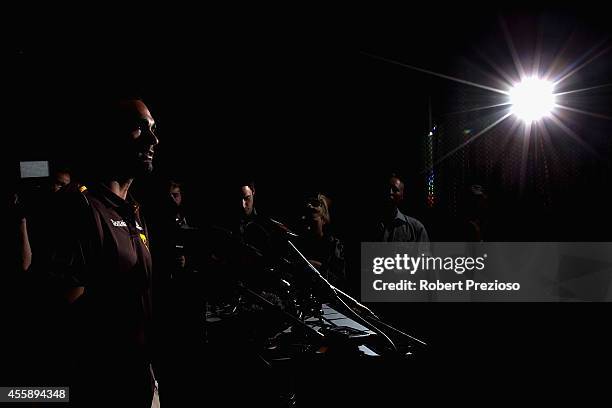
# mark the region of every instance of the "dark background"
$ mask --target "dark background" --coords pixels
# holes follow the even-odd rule
[[[431,124],[438,126],[433,148],[434,162],[466,140],[462,130],[470,129],[472,136],[492,122],[497,110],[457,113],[490,103],[492,93],[382,61],[371,55],[492,86],[491,74],[498,77],[487,59],[515,75],[503,28],[505,24],[525,66],[531,62],[540,37],[543,67],[559,54],[561,66],[576,63],[592,48],[603,50],[609,46],[606,19],[589,5],[571,7],[556,5],[509,6],[501,10],[469,6],[432,7],[416,6],[411,10],[365,10],[338,18],[331,12],[316,17],[305,11],[280,20],[263,10],[252,13],[209,13],[205,19],[143,18],[144,24],[118,14],[110,29],[108,21],[82,20],[77,24],[21,25],[11,34],[15,39],[8,63],[8,120],[12,148],[6,152],[13,174],[20,159],[50,159],[70,165],[74,159],[88,159],[81,147],[96,149],[88,129],[101,119],[88,99],[115,92],[143,95],[158,122],[160,141],[156,173],[187,181],[188,199],[197,207],[215,208],[225,194],[211,199],[233,176],[247,174],[257,181],[260,210],[292,223],[294,205],[306,189],[324,190],[333,200],[334,223],[339,234],[354,236],[356,220],[371,215],[376,200],[374,187],[382,175],[395,171],[407,178],[406,211],[426,221],[432,240],[460,240],[446,222],[461,216],[462,194],[471,183],[482,184],[489,193],[496,240],[607,240],[604,228],[610,165],[609,120],[564,111],[565,123],[599,155],[593,155],[561,131],[549,125],[550,141],[540,135],[530,139],[528,155],[522,153],[524,137],[509,134],[510,119],[436,166],[436,206],[426,207],[426,136]],[[563,84],[568,90],[610,83],[610,54],[606,52]],[[574,95],[571,106],[610,116],[610,87]],[[527,166],[521,175],[522,159]]]
[[[584,3],[579,6],[524,5],[494,9],[472,6],[422,6],[404,10],[362,10],[358,13],[291,11],[283,19],[265,10],[198,14],[186,19],[187,11],[155,20],[122,18],[89,24],[84,20],[74,26],[23,25],[13,31],[14,45],[9,53],[7,139],[13,142],[3,157],[15,176],[18,160],[54,160],[71,165],[83,140],[93,150],[101,140],[89,140],[88,128],[104,119],[88,108],[91,97],[125,88],[144,97],[158,123],[160,140],[156,174],[186,181],[186,198],[205,221],[215,217],[230,204],[228,181],[247,172],[256,180],[259,211],[292,224],[300,197],[309,189],[325,190],[333,200],[332,214],[337,234],[346,241],[349,272],[357,281],[359,244],[364,225],[375,210],[376,181],[392,170],[402,173],[407,181],[407,212],[424,221],[433,241],[457,240],[456,226],[461,218],[461,194],[465,187],[474,182],[484,185],[490,196],[495,241],[588,241],[609,240],[611,121],[581,114],[566,114],[568,125],[599,154],[593,155],[559,131],[550,131],[550,145],[532,139],[525,175],[520,176],[522,141],[501,125],[436,167],[437,201],[433,208],[426,207],[426,175],[425,138],[431,121],[439,127],[434,153],[439,157],[464,141],[463,130],[485,128],[489,111],[458,115],[490,97],[488,93],[373,58],[367,53],[476,82],[493,83],[482,72],[494,72],[482,55],[507,68],[511,62],[500,21],[505,22],[523,60],[530,60],[536,37],[543,38],[544,62],[563,49],[563,63],[572,64],[594,46],[609,47],[610,24],[600,9]],[[559,397],[562,393],[580,394],[584,379],[596,379],[598,367],[610,361],[609,304],[375,304],[391,322],[430,343],[431,367],[440,374],[439,383],[462,390],[474,388],[493,393],[534,390],[541,396]],[[570,89],[611,83],[612,55],[605,53],[567,82]],[[612,116],[610,87],[578,95],[580,108]],[[542,383],[550,379],[556,384],[551,389]]]

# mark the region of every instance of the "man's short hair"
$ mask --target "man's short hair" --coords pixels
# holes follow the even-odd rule
[[[102,101],[103,105],[101,108],[101,110],[105,116],[103,116],[107,119],[106,124],[110,126],[114,126],[118,124],[122,120],[121,116],[120,116],[122,112],[120,108],[121,103],[133,101],[139,101],[144,103],[143,98],[139,96],[131,94],[126,94],[124,95],[115,95],[108,97],[108,99]]]
[[[388,179],[395,178],[399,180],[402,187],[403,189],[405,185],[405,184],[403,176],[402,176],[397,173],[391,172]]]
[[[171,179],[167,181],[167,184],[168,190],[171,190],[175,188],[179,188],[182,192],[183,187],[183,183],[179,181]]]
[[[88,103],[76,108],[83,112],[82,116],[85,121],[82,125],[88,129],[89,136],[75,138],[75,150],[78,155],[75,160],[76,173],[84,180],[89,182],[96,181],[107,176],[107,172],[114,166],[109,157],[113,150],[115,141],[124,136],[121,132],[124,119],[122,115],[121,103],[129,101],[140,101],[144,103],[144,99],[135,92],[106,92],[102,91],[92,95]],[[92,150],[90,145],[93,139],[100,140],[100,148]],[[96,120],[93,124],[86,121],[91,121],[91,111],[96,116]]]
[[[85,118],[86,123],[83,123],[91,133],[104,137],[113,136],[113,134],[121,123],[122,118],[121,103],[131,101],[139,101],[145,103],[143,97],[135,93],[127,92],[120,92],[116,93],[100,93],[96,95],[92,95],[91,100],[86,104],[76,109],[84,111],[78,116]],[[93,126],[90,122],[90,112],[94,112],[97,118],[99,118]]]
[[[245,186],[249,187],[252,190],[250,191],[255,191],[255,183],[252,179],[248,178],[240,178],[235,182],[235,186],[238,188]]]
[[[62,174],[67,174],[71,175],[72,173],[71,169],[69,167],[63,166],[52,166],[52,170],[51,174],[53,175]]]

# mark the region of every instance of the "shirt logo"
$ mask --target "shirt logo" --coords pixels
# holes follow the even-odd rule
[[[140,235],[139,233],[139,236],[141,240],[147,249],[148,249],[149,245],[148,247],[148,241],[145,235],[141,233]]]
[[[122,220],[116,221],[112,219],[110,219],[111,223],[116,227],[127,227],[127,226],[126,222]]]

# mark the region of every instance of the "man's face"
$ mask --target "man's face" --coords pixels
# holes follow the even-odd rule
[[[118,160],[118,164],[126,174],[121,174],[124,176],[132,177],[150,173],[153,168],[154,147],[159,143],[156,133],[156,127],[155,122],[145,104],[139,100],[124,100],[119,103],[118,109],[119,119],[117,129],[118,145],[114,151],[113,157]]]
[[[398,207],[402,201],[404,196],[404,186],[401,180],[396,177],[392,177],[389,179],[388,202],[389,204],[395,207]]]
[[[252,214],[254,206],[254,196],[255,192],[248,186],[241,186],[242,207],[243,211],[246,216],[250,216]]]
[[[170,193],[171,197],[177,206],[180,206],[182,202],[182,195],[181,191],[179,187],[174,187],[170,189]]]
[[[52,181],[52,187],[51,185],[52,192],[57,192],[61,189],[69,184],[70,184],[71,178],[69,173],[63,172],[59,172],[54,175],[54,177]]]

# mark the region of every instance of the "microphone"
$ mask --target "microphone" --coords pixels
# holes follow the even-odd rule
[[[289,229],[289,228],[280,222],[271,218],[268,218],[270,222],[278,228],[283,232],[293,237],[298,237],[300,236]]]

